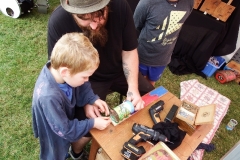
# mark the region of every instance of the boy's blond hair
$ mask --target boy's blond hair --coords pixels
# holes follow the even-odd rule
[[[61,37],[55,45],[52,52],[50,60],[51,60],[51,65],[55,70],[59,69],[59,67],[66,67],[70,70],[70,74],[72,75],[77,73],[98,67],[100,62],[98,53],[96,49],[93,46],[89,39],[81,33],[67,33]]]

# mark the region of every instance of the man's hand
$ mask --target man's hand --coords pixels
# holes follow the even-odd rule
[[[139,72],[138,68],[139,64],[137,48],[133,50],[129,51],[122,51],[123,68],[124,74],[126,78],[128,85],[127,100],[131,101],[135,107],[135,109],[136,111],[142,109],[144,106],[144,102],[141,97],[139,93],[138,86],[138,76]]]
[[[144,105],[145,103],[142,99],[138,91],[129,91],[127,92],[127,96],[126,100],[128,100],[132,102],[135,108],[135,111],[139,110],[144,108]]]

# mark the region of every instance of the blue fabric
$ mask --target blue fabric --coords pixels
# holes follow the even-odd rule
[[[72,87],[70,86],[66,83],[62,84],[58,84],[59,88],[63,91],[70,101],[71,101],[72,97]]]
[[[84,136],[93,127],[94,123],[94,119],[88,119],[80,121],[74,119],[75,111],[75,106],[83,106],[87,104],[93,104],[99,97],[93,93],[89,81],[80,86],[72,89],[72,100],[70,101],[66,95],[61,90],[50,72],[48,68],[50,64],[49,61],[43,68],[39,76],[35,85],[33,96],[32,105],[32,117],[34,136],[39,139],[40,147],[40,159],[45,160],[63,160],[68,150],[70,143],[76,141],[80,138]]]
[[[149,80],[150,79],[152,81],[158,81],[156,80],[160,79],[161,76],[163,72],[166,67],[166,66],[153,67],[144,65],[142,64],[139,65],[139,70],[142,74],[143,76],[147,76]]]

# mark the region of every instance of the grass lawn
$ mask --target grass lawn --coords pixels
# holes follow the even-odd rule
[[[59,4],[59,0],[49,1],[50,5],[48,14],[40,14],[35,7],[31,13],[23,15],[19,19],[14,19],[1,14],[0,15],[0,87],[0,144],[2,148],[0,151],[0,159],[4,160],[11,159],[22,159],[20,160],[38,159],[39,149],[38,139],[35,139],[33,135],[31,123],[31,102],[34,85],[40,71],[46,62],[47,60],[47,22],[50,15],[54,8]],[[179,76],[172,74],[167,68],[160,81],[158,81],[156,86],[163,86],[178,97],[180,94],[180,82],[192,79],[196,79],[201,83],[217,91],[231,100],[230,107],[212,141],[216,147],[214,151],[204,154],[204,160],[219,160],[232,146],[240,140],[240,125],[236,126],[233,131],[227,131],[225,127],[229,120],[233,118],[240,122],[240,100],[239,102],[240,92],[239,85],[233,81],[226,84],[221,84],[212,77],[206,80],[194,74]],[[118,103],[118,97],[115,92],[107,97],[107,103],[111,106],[116,106]]]

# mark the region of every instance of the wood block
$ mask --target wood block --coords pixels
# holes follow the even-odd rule
[[[193,8],[195,9],[199,9],[198,8],[200,5],[202,1],[203,0],[194,0],[194,4]]]
[[[231,4],[227,4],[223,2],[221,2],[217,7],[212,14],[212,16],[216,18],[218,20],[222,20],[220,21],[226,22],[228,18],[229,18],[233,11],[234,11],[235,7],[230,5]]]
[[[235,80],[239,85],[240,83],[240,64],[237,62],[233,60],[231,60],[226,66],[232,70],[233,72],[234,70],[234,74],[235,73],[237,78]]]
[[[212,15],[215,10],[217,7],[221,2],[221,0],[205,0],[200,9],[199,10],[203,12],[205,13],[203,14],[207,14]]]
[[[232,69],[230,70],[232,70],[238,74],[240,75],[240,64],[233,60],[231,60],[226,66],[230,68]]]
[[[195,121],[196,115],[198,111],[198,106],[195,105],[189,102],[184,100],[182,103],[182,105],[180,106],[176,115],[177,118],[188,123],[188,124],[193,125]]]
[[[178,123],[178,124],[180,128],[181,129],[187,133],[187,134],[191,136],[195,131],[197,128],[197,126],[189,124],[186,122],[177,118],[176,116],[174,119],[174,122]]]
[[[195,121],[195,125],[209,124],[213,124],[215,115],[215,111],[216,109],[215,104],[210,104],[212,105],[203,106],[198,109],[198,111]]]
[[[161,142],[159,142],[143,155],[138,159],[141,160],[161,160],[159,159],[163,160],[165,159],[171,160],[169,159],[174,160],[180,160],[180,159],[166,144],[160,141]]]

